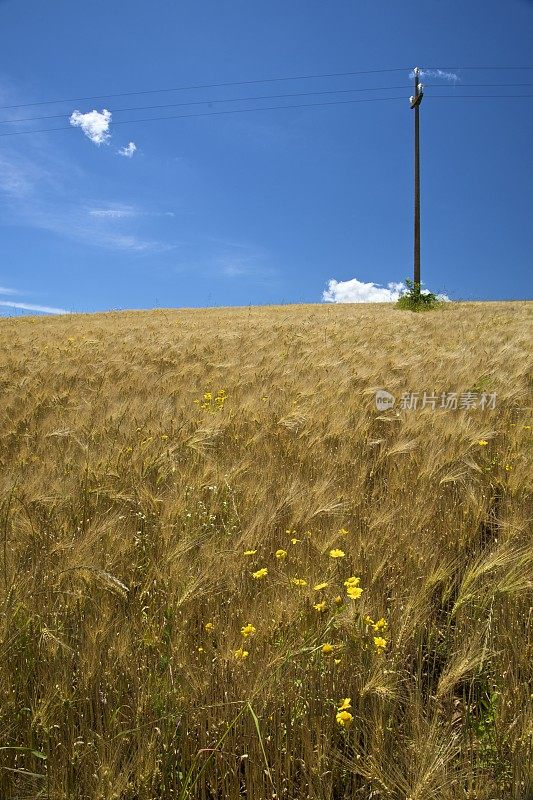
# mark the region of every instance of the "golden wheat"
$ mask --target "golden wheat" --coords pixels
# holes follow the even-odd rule
[[[0,797],[60,800],[268,800],[368,800],[524,800],[533,796],[533,544],[531,538],[531,305],[526,303],[456,304],[428,314],[411,314],[386,306],[314,306],[138,312],[2,320],[0,435]],[[380,387],[399,397],[405,391],[497,393],[495,409],[375,410],[374,393]]]

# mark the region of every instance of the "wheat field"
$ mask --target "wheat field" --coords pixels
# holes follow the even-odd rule
[[[1,799],[100,800],[523,800],[533,799],[533,544],[531,528],[531,303],[456,303],[427,314],[406,313],[385,305],[292,306],[131,312],[1,320],[0,499],[0,793]],[[397,397],[393,409],[377,411],[375,390],[385,389]],[[403,393],[417,393],[417,408],[403,408]],[[441,407],[441,397],[456,393],[459,407]]]

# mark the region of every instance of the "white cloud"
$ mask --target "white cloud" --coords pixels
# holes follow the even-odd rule
[[[95,110],[84,114],[77,110],[72,113],[70,119],[70,125],[77,127],[81,127],[82,131],[91,141],[97,145],[108,142],[111,136],[109,132],[109,127],[112,115],[110,111],[103,109],[101,113]]]
[[[21,302],[16,302],[8,300],[0,300],[0,307],[17,309],[49,314],[65,314],[69,312],[64,309]],[[4,287],[0,287],[0,295],[18,295],[22,293],[17,290]]]
[[[323,293],[322,298],[324,302],[341,303],[370,303],[395,302],[400,296],[405,288],[404,284],[391,282],[385,287],[379,285],[371,282],[365,283],[354,278],[346,281],[338,281],[331,279],[328,283],[328,288]]]
[[[102,240],[105,245],[116,249],[137,252],[167,252],[174,249],[175,245],[171,244],[167,244],[159,241],[149,240],[142,239],[135,235],[129,234],[124,234],[109,232],[106,233],[102,232]]]
[[[441,69],[434,70],[430,69],[429,70],[419,69],[419,77],[424,78],[431,77],[456,82],[460,80],[459,76],[455,73],[441,70]],[[414,71],[410,73],[410,78],[414,80]]]
[[[141,208],[137,206],[116,202],[112,202],[107,205],[99,207],[92,207],[88,209],[88,214],[92,217],[103,219],[115,220],[133,218],[151,218],[166,217],[171,218],[175,217],[174,212],[168,211],[154,211]]]
[[[116,219],[129,218],[137,216],[141,213],[131,206],[117,204],[108,207],[98,208],[93,208],[89,210],[89,215],[94,217],[103,218]]]
[[[134,142],[130,141],[128,145],[123,147],[118,150],[118,154],[128,158],[132,158],[137,149],[137,147]]]
[[[344,281],[338,281],[331,279],[328,283],[328,288],[323,293],[322,298],[323,302],[340,303],[375,303],[396,302],[401,295],[407,291],[407,286],[401,282],[389,282],[386,287],[371,282],[365,283],[355,279]],[[449,302],[450,298],[445,294],[440,293],[436,295],[438,300]],[[421,288],[421,294],[428,294],[429,290]]]
[[[229,263],[222,268],[223,274],[229,277],[237,277],[242,276],[248,274],[249,271],[250,270],[243,265],[237,264],[231,264]]]
[[[21,303],[6,301],[0,301],[0,307],[6,307],[48,314],[66,314],[71,313],[64,309],[26,303]]]

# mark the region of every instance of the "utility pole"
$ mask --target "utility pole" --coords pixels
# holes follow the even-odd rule
[[[423,95],[423,87],[420,81],[420,69],[416,66],[413,71],[414,73],[414,87],[415,93],[410,99],[410,106],[415,112],[415,132],[414,173],[414,187],[415,191],[414,214],[414,275],[413,280],[415,293],[420,294],[421,283],[420,272],[420,154],[419,131],[419,110]]]

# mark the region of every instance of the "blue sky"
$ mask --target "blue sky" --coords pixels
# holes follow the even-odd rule
[[[533,94],[533,70],[465,70],[459,66],[533,65],[533,2],[529,0],[430,0],[426,2],[279,0],[263,3],[239,0],[195,2],[94,0],[85,4],[64,0],[0,0],[0,25],[4,35],[0,71],[0,120],[60,115],[53,119],[1,124],[0,133],[61,127],[65,130],[0,137],[0,313],[28,313],[33,308],[96,311],[105,309],[320,302],[330,280],[330,300],[383,299],[395,291],[360,284],[390,285],[412,273],[412,169],[413,113],[409,107],[410,67],[454,68],[458,81],[426,76],[421,116],[422,154],[422,278],[428,287],[457,299],[501,299],[532,298],[533,99],[437,99],[442,94]],[[401,71],[105,98],[100,95],[268,78],[401,68]],[[142,122],[140,118],[257,107],[392,96],[406,99]],[[111,111],[110,137],[96,145],[81,127],[68,125],[71,114]],[[371,88],[377,91],[218,103],[223,99]],[[116,109],[193,102],[199,105],[122,112]],[[27,106],[40,101],[95,96],[99,99]],[[85,116],[86,131],[98,137]],[[500,83],[510,87],[468,86]]]

